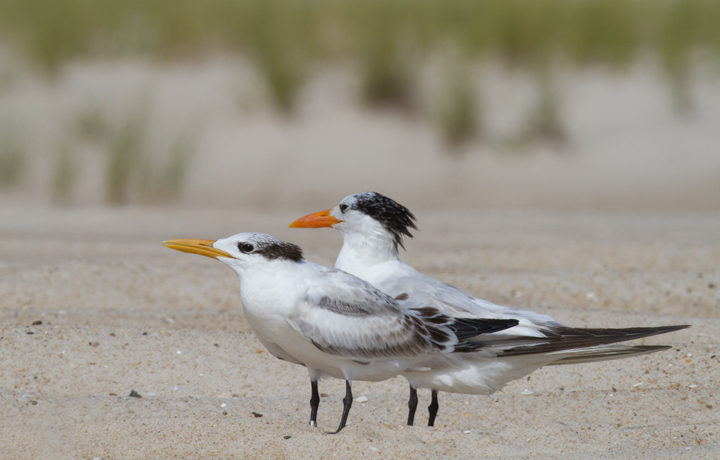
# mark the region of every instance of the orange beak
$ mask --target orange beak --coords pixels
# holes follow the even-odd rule
[[[165,246],[182,252],[198,254],[213,258],[221,257],[232,258],[234,257],[224,251],[213,247],[214,240],[179,239],[177,240],[170,240],[162,242]]]
[[[330,209],[312,214],[310,214],[299,219],[288,226],[291,228],[314,228],[331,227],[336,224],[344,222],[334,217],[329,215]]]

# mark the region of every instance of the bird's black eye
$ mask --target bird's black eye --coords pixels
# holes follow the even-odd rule
[[[249,253],[253,251],[254,250],[254,246],[252,244],[248,243],[238,243],[238,248],[241,252],[245,253]]]
[[[345,204],[341,204],[340,203],[339,208],[341,212],[345,212],[347,209],[349,207]]]

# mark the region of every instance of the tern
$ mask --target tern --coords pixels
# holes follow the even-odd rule
[[[630,357],[671,348],[667,346],[612,345],[618,342],[665,333],[690,327],[686,325],[622,329],[582,329],[565,327],[547,315],[495,304],[472,296],[454,286],[424,275],[399,259],[398,248],[403,246],[403,237],[413,237],[411,229],[417,230],[414,215],[405,207],[385,196],[375,192],[364,192],[345,197],[335,208],[307,215],[290,224],[290,228],[314,228],[333,227],[343,234],[343,245],[336,261],[335,267],[359,277],[389,295],[432,306],[453,317],[518,319],[518,326],[494,333],[485,343],[485,348],[476,352],[443,357],[442,362],[430,362],[425,370],[417,369],[401,374],[409,380],[410,390],[408,425],[413,425],[417,401],[417,388],[431,388],[431,403],[429,407],[429,427],[434,425],[438,409],[438,391],[472,394],[490,394],[500,389],[505,383],[528,374],[541,366],[590,362]]]
[[[327,376],[346,380],[346,394],[343,400],[343,411],[337,433],[345,427],[353,399],[351,385],[353,380],[381,381],[415,369],[425,369],[428,361],[443,362],[442,356],[472,352],[485,346],[484,341],[495,332],[518,325],[516,319],[463,319],[444,314],[434,307],[417,305],[391,297],[356,277],[337,269],[315,264],[305,260],[299,247],[262,233],[241,233],[221,240],[170,240],[163,243],[167,247],[184,252],[199,254],[220,260],[234,270],[240,279],[241,297],[245,317],[260,341],[271,354],[280,359],[307,367],[311,379],[310,424],[316,427],[319,402],[318,379]]]

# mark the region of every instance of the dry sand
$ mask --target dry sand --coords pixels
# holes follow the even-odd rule
[[[561,322],[572,326],[617,327],[636,325],[691,324],[692,328],[642,342],[671,344],[674,349],[642,357],[603,363],[543,368],[490,397],[441,394],[438,427],[426,428],[428,393],[422,390],[417,427],[405,427],[407,386],[403,379],[353,385],[356,398],[346,430],[333,437],[322,432],[336,428],[342,408],[343,382],[331,380],[321,382],[320,430],[307,426],[310,387],[305,369],[275,359],[257,342],[242,315],[237,278],[227,267],[212,260],[171,251],[160,244],[163,239],[187,237],[216,238],[247,230],[264,231],[303,245],[308,259],[331,265],[342,240],[336,231],[287,230],[287,224],[307,211],[267,213],[239,209],[211,210],[141,208],[67,210],[0,207],[0,457],[4,459],[237,458],[529,458],[720,458],[719,404],[720,308],[720,213],[612,214],[557,212],[418,212],[421,231],[402,257],[422,271],[490,300],[551,314]],[[330,207],[340,196],[317,205]],[[133,389],[143,398],[128,397]]]

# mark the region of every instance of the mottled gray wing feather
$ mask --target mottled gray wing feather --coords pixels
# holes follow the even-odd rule
[[[391,318],[368,317],[354,318],[337,314],[326,310],[317,310],[308,317],[304,315],[293,318],[289,322],[319,349],[329,354],[341,356],[360,361],[384,359],[412,358],[441,350],[430,339],[430,334],[415,317],[407,315]]]
[[[322,288],[308,290],[308,297],[302,301],[295,316],[289,319],[291,325],[318,348],[327,353],[361,361],[378,359],[409,358],[436,352],[449,352],[458,341],[449,331],[423,322],[416,314],[411,314],[400,306],[397,301],[360,280],[345,273],[336,270],[328,272],[328,276],[339,277],[341,282],[322,283]]]

